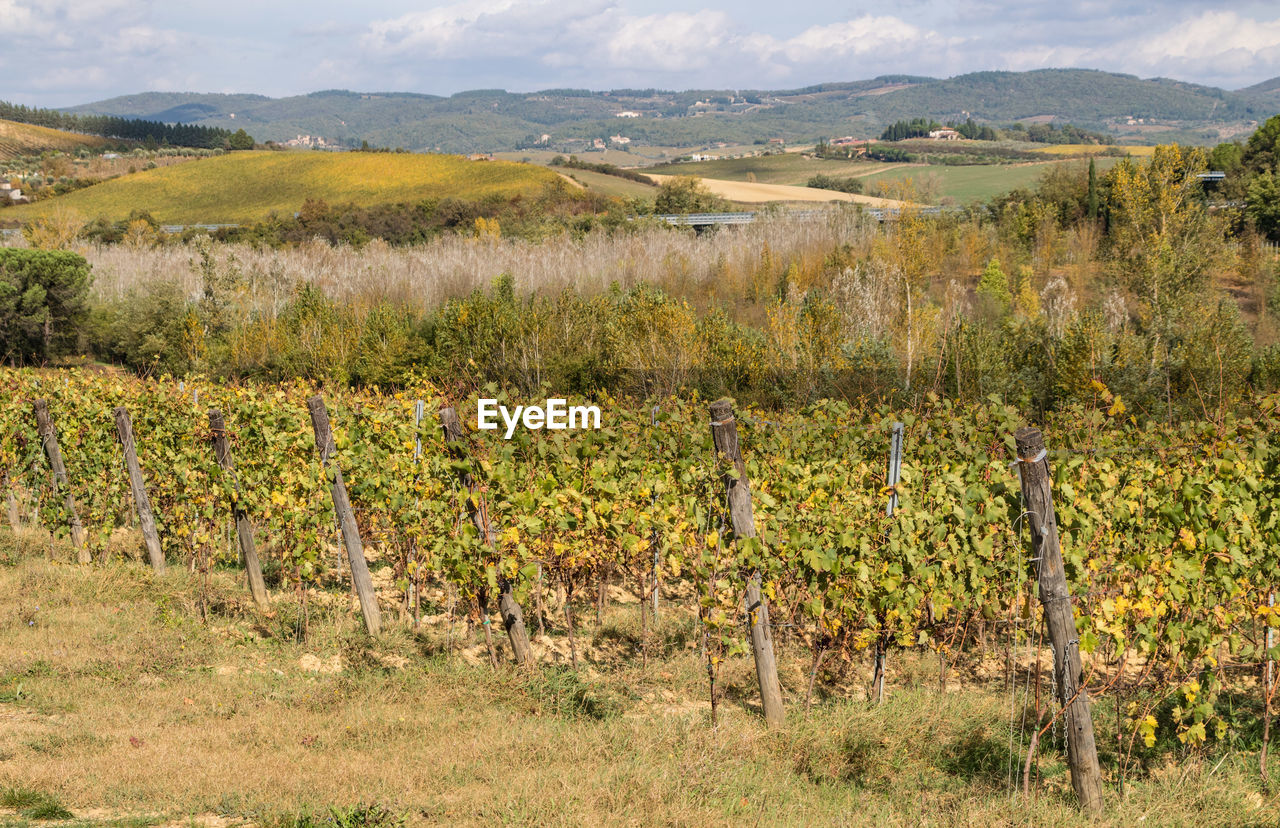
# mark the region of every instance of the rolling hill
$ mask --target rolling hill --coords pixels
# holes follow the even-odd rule
[[[1275,77],[1244,89],[1238,90],[1238,94],[1256,104],[1254,105],[1280,112],[1280,77]]]
[[[44,151],[53,150],[65,152],[74,152],[82,148],[97,150],[118,145],[122,142],[98,137],[73,133],[32,125],[0,120],[0,162],[24,155],[36,155]]]
[[[1273,81],[1235,92],[1162,78],[1150,79],[1084,69],[1048,69],[1025,72],[978,72],[945,79],[898,75],[787,90],[611,90],[546,90],[529,94],[477,89],[445,97],[407,93],[364,93],[334,90],[276,99],[255,95],[209,95],[193,93],[143,93],[73,107],[68,111],[183,122],[234,129],[243,127],[261,141],[285,141],[303,133],[356,146],[366,139],[371,145],[457,152],[511,150],[535,147],[543,135],[551,136],[546,148],[581,153],[583,143],[621,133],[636,146],[700,146],[713,143],[754,144],[778,137],[795,144],[838,135],[874,136],[897,119],[924,117],[945,120],[972,115],[976,120],[1000,123],[1034,118],[1104,130],[1146,144],[1164,135],[1210,143],[1280,110],[1280,87]],[[625,111],[637,117],[616,117]]]
[[[6,210],[5,219],[27,220],[53,209],[71,210],[89,219],[101,216],[117,221],[135,210],[145,211],[164,224],[243,223],[264,219],[273,213],[290,216],[310,197],[336,204],[368,205],[456,197],[468,199],[536,193],[558,177],[551,170],[531,165],[497,161],[473,162],[457,156],[391,153],[259,152],[236,153],[122,176],[60,197]]]

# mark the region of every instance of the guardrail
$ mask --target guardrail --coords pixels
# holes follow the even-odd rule
[[[188,229],[195,229],[211,231],[236,228],[240,227],[240,224],[231,223],[221,224],[160,225],[160,230],[168,234],[177,234],[183,232]]]

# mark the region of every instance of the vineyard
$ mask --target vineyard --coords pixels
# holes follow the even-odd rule
[[[559,180],[551,171],[529,165],[504,162],[478,164],[456,156],[391,153],[262,152],[234,152],[193,164],[143,171],[66,195],[55,203],[90,218],[125,219],[131,211],[145,210],[162,223],[182,224],[262,221],[273,213],[287,217],[298,211],[307,199],[365,206],[456,197],[474,199],[536,194],[545,184]],[[24,205],[8,216],[25,221],[47,213],[48,205]]]
[[[789,412],[739,411],[715,421],[700,399],[594,400],[604,413],[602,429],[577,431],[474,431],[474,408],[423,382],[392,395],[371,390],[326,392],[319,407],[305,385],[239,387],[79,372],[6,371],[0,377],[0,465],[9,521],[72,536],[85,563],[114,554],[113,536],[138,521],[115,409],[126,409],[162,552],[152,563],[192,569],[260,568],[259,605],[297,602],[304,638],[306,607],[329,576],[354,574],[368,631],[419,624],[428,602],[473,625],[495,667],[505,657],[500,632],[491,634],[490,611],[499,610],[518,662],[533,659],[512,630],[534,616],[565,631],[576,668],[573,604],[594,605],[610,583],[636,595],[643,625],[678,605],[692,618],[715,715],[719,672],[727,662],[760,652],[752,636],[761,614],[743,612],[743,592],[758,588],[774,640],[810,653],[808,683],[781,688],[788,712],[810,707],[826,663],[874,664],[874,699],[904,652],[936,658],[944,688],[954,665],[998,664],[1027,767],[1039,736],[1060,726],[1037,664],[1044,640],[1028,518],[1017,462],[1048,463],[1087,694],[1117,722],[1116,774],[1138,773],[1157,744],[1175,740],[1190,753],[1233,740],[1267,751],[1272,693],[1270,635],[1278,561],[1276,397],[1254,399],[1248,412],[1223,421],[1140,423],[1099,383],[1095,405],[1074,407],[1040,422],[1048,449],[1043,458],[1018,458],[1013,436],[1025,419],[996,398],[970,407],[927,396],[907,411],[827,401]],[[46,399],[67,479],[59,486],[33,409]],[[755,535],[739,526],[726,503],[726,485],[746,479]],[[724,465],[713,430],[734,421],[744,465]],[[903,424],[898,482],[885,483],[895,423]],[[386,589],[365,591],[359,582],[365,548]],[[563,617],[545,617],[559,594]]]

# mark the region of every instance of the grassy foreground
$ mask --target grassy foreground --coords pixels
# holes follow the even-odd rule
[[[801,703],[805,665],[797,648],[784,649],[781,661],[790,719],[784,731],[769,733],[752,710],[754,675],[745,658],[727,665],[719,728],[712,729],[689,619],[672,603],[646,666],[634,652],[640,635],[635,604],[612,604],[598,628],[584,607],[577,624],[585,662],[578,673],[549,663],[562,642],[543,638],[542,668],[528,676],[505,664],[496,672],[474,656],[480,640],[429,622],[416,634],[397,622],[375,642],[364,636],[342,590],[312,600],[306,642],[297,642],[298,610],[289,593],[273,594],[273,612],[262,618],[252,611],[237,572],[214,572],[206,589],[180,565],[158,578],[134,561],[79,567],[45,537],[0,533],[0,775],[0,824],[341,826],[458,823],[613,824],[1080,825],[1062,763],[1052,750],[1042,754],[1043,782],[1029,801],[1009,792],[1009,697],[995,684],[939,693],[936,666],[894,662],[886,704],[876,709],[852,693],[820,698],[807,718]],[[1258,793],[1254,760],[1228,754],[1157,769],[1128,785],[1125,799],[1110,785],[1105,825],[1274,825],[1276,802]]]
[[[460,156],[398,153],[257,151],[232,153],[192,163],[134,173],[62,196],[7,210],[5,218],[27,220],[54,209],[76,211],[89,220],[100,216],[119,221],[133,210],[147,211],[163,224],[238,223],[263,219],[273,212],[287,217],[299,209],[307,198],[322,199],[333,205],[354,204],[361,206],[457,197],[472,200],[488,196],[507,197],[532,194],[556,179],[555,172],[534,165],[495,161],[473,162]]]

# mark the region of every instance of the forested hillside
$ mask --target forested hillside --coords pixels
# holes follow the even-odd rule
[[[832,83],[791,90],[547,90],[528,94],[476,89],[446,97],[405,93],[362,93],[334,90],[278,99],[252,95],[208,95],[189,93],[144,93],[73,107],[68,112],[190,123],[232,130],[244,127],[260,140],[289,140],[300,134],[319,135],[342,143],[462,152],[527,147],[549,134],[552,142],[607,137],[620,131],[636,143],[654,146],[686,146],[713,142],[752,143],[780,137],[790,142],[811,142],[836,135],[878,136],[892,122],[917,118],[976,120],[997,124],[1035,117],[1115,132],[1129,128],[1128,119],[1143,119],[1143,125],[1191,134],[1260,122],[1276,112],[1276,89],[1266,84],[1235,92],[1164,79],[1147,79],[1089,70],[1057,69],[1026,72],[980,72],[942,80],[911,76],[890,76],[849,83]],[[615,118],[621,111],[638,113],[636,118]],[[1213,144],[1213,136],[1197,139]]]

